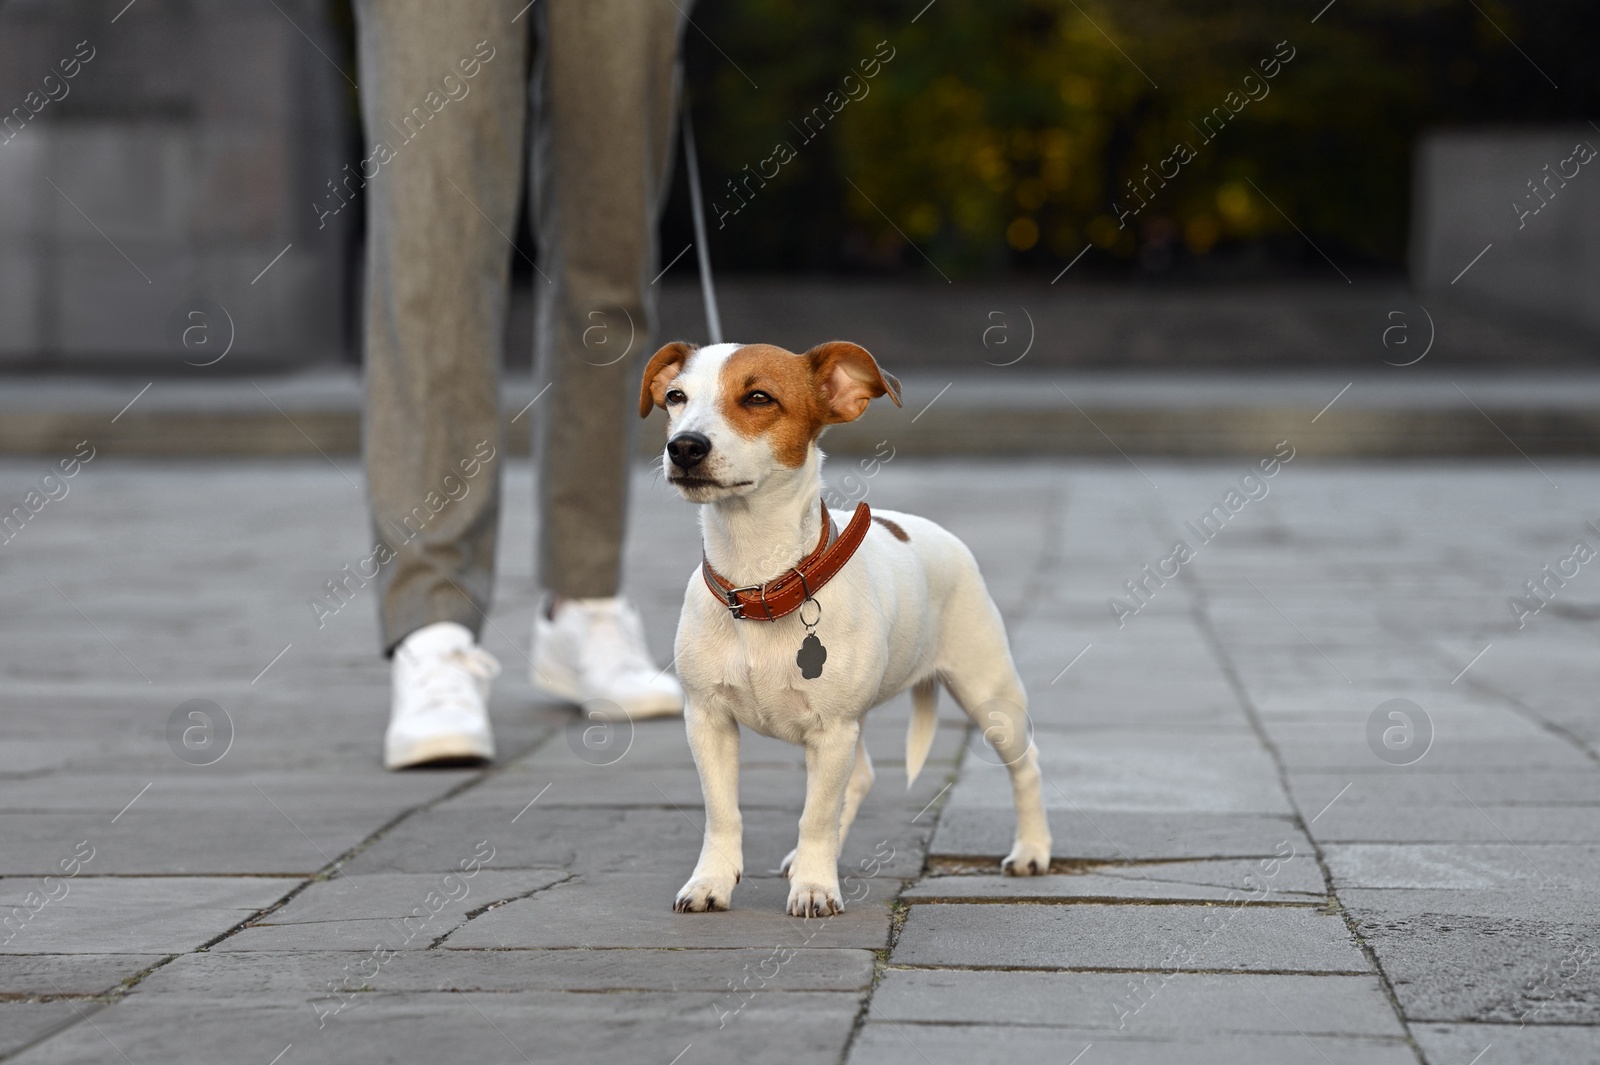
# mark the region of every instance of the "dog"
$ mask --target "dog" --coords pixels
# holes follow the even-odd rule
[[[822,500],[820,436],[829,425],[859,419],[873,399],[887,395],[899,406],[900,385],[859,345],[835,340],[799,354],[765,344],[665,345],[650,358],[641,381],[640,417],[661,406],[668,414],[665,477],[684,499],[700,505],[704,556],[689,582],[676,636],[676,662],[686,699],[686,731],[702,786],[707,821],[697,866],[674,900],[677,912],[726,910],[743,871],[742,824],[738,803],[739,725],[804,747],[808,781],[797,845],[781,866],[791,883],[786,913],[804,917],[842,913],[838,868],[840,847],[875,777],[861,727],[865,712],[910,688],[914,697],[906,754],[908,788],[926,759],[935,732],[937,687],[941,683],[980,728],[1009,768],[1017,815],[1015,841],[1001,868],[1011,875],[1039,875],[1049,871],[1051,839],[1041,799],[1037,751],[1028,730],[1025,691],[1015,668],[1003,624],[969,549],[951,533],[921,517],[858,506],[848,525],[838,529]]]

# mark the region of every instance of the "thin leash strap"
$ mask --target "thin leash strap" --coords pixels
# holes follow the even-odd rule
[[[696,148],[689,105],[685,103],[681,110],[681,126],[692,211],[696,251],[709,339],[713,345],[724,342],[712,276]]]

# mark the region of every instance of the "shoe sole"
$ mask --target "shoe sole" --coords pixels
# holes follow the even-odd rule
[[[530,671],[530,681],[539,690],[562,700],[576,704],[581,704],[583,700],[573,677],[563,669],[536,660]]]
[[[682,701],[665,695],[645,697],[628,702],[600,699],[586,699],[574,683],[562,670],[540,664],[532,673],[530,678],[534,686],[545,693],[578,706],[586,713],[603,712],[612,706],[619,706],[632,721],[683,715]]]
[[[608,702],[621,707],[631,720],[644,720],[665,717],[682,717],[683,707],[680,701],[663,696],[655,699],[639,699],[630,704],[604,700],[596,702]],[[582,706],[587,712],[592,708],[586,703]]]
[[[458,734],[428,737],[411,743],[397,749],[385,746],[385,769],[394,770],[427,766],[438,767],[480,764],[493,761],[495,751],[492,742],[471,735]]]

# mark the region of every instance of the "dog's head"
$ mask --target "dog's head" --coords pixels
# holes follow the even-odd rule
[[[651,358],[642,377],[639,411],[643,418],[657,405],[668,413],[667,478],[691,502],[704,503],[754,492],[770,474],[803,466],[825,426],[858,419],[873,398],[887,395],[899,406],[900,383],[881,369],[865,348],[834,340],[799,355],[772,345],[718,344],[699,349],[680,341],[666,345]]]

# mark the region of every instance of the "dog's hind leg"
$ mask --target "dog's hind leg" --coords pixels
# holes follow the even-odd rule
[[[1049,871],[1051,838],[1041,796],[1041,778],[1027,713],[1027,696],[1012,660],[1001,617],[988,594],[980,576],[975,570],[965,576],[947,604],[944,632],[938,658],[938,671],[953,697],[982,732],[985,740],[1009,771],[1017,817],[1017,829],[1012,850],[1001,863],[1003,871],[1011,875],[1038,875]]]
[[[875,775],[870,756],[865,745],[864,728],[858,740],[854,768],[847,784],[841,817],[840,836],[841,849],[862,803],[874,783]]]
[[[854,766],[846,787],[840,822],[839,842],[841,850],[861,804],[874,783],[875,775],[870,757],[865,746],[864,731],[858,739]],[[779,871],[787,876],[793,864],[798,847],[784,859]]]

